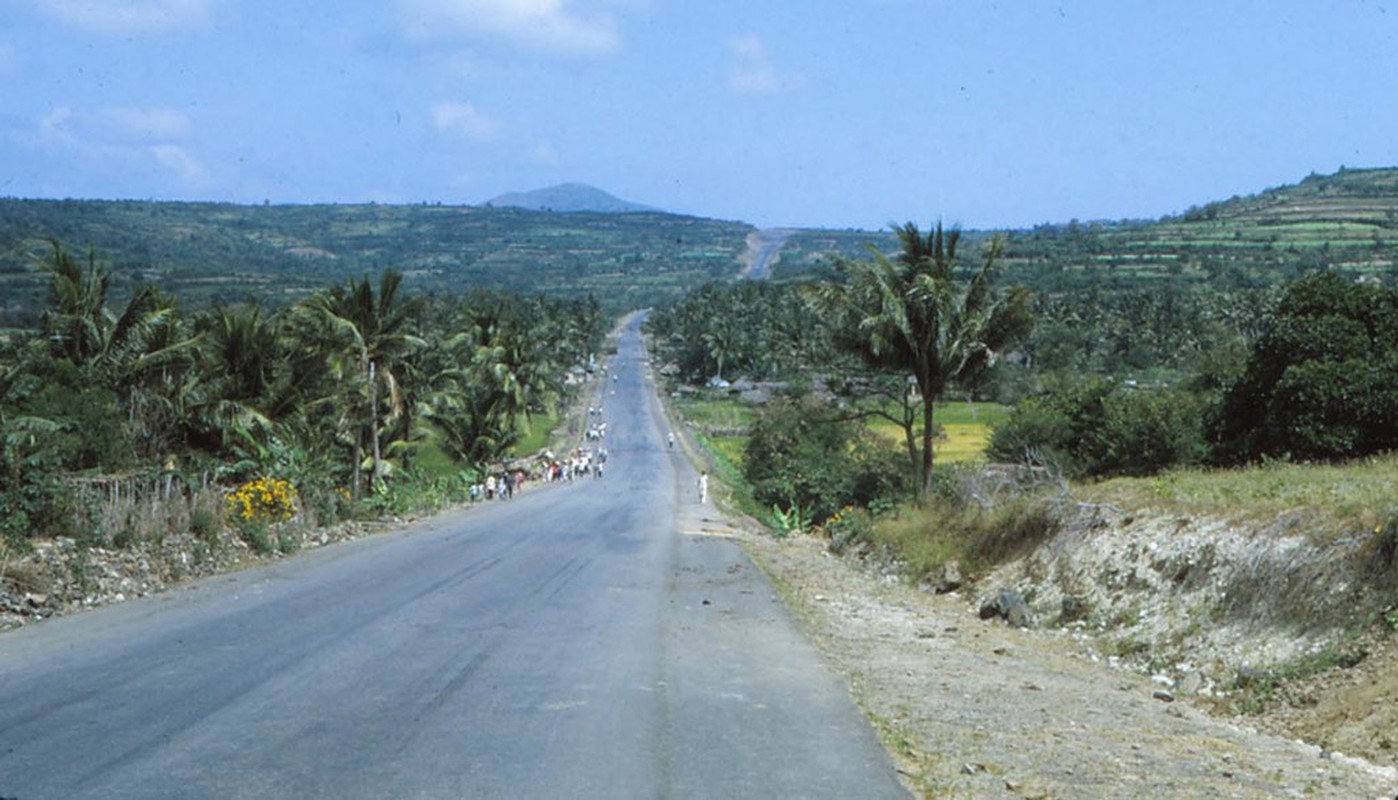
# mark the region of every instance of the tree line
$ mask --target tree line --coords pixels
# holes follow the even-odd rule
[[[1320,268],[1276,287],[1217,289],[1184,281],[1059,293],[993,283],[1002,249],[997,239],[977,244],[969,264],[958,255],[959,234],[936,226],[925,233],[912,224],[894,227],[901,247],[891,254],[871,249],[867,259],[835,258],[836,279],[780,286],[741,284],[708,287],[648,320],[661,354],[691,383],[714,376],[785,380],[794,386],[824,386],[822,398],[778,401],[759,414],[751,432],[761,463],[751,465],[753,485],[770,489],[760,500],[834,513],[844,502],[867,505],[872,484],[885,493],[924,496],[934,488],[932,437],[936,436],[935,402],[950,396],[996,400],[1014,405],[1009,420],[993,431],[990,458],[1048,467],[1074,478],[1151,474],[1175,466],[1244,464],[1264,459],[1335,460],[1357,458],[1398,448],[1398,289]],[[817,426],[850,426],[876,415],[892,420],[905,432],[899,479],[870,481],[868,467],[899,462],[849,454],[879,445],[856,431],[816,437]]]
[[[37,263],[48,279],[48,297],[36,331],[12,333],[0,342],[0,530],[11,537],[68,533],[83,510],[73,508],[72,482],[85,476],[131,473],[177,475],[184,481],[232,485],[268,474],[292,482],[306,503],[351,503],[375,496],[433,463],[451,469],[475,469],[507,456],[533,417],[553,412],[566,397],[565,374],[589,365],[607,326],[597,301],[549,299],[480,291],[460,296],[409,294],[395,270],[326,287],[293,305],[275,309],[251,301],[186,312],[174,296],[151,286],[140,287],[121,308],[109,301],[110,273],[92,250],[81,258],[53,240]]]

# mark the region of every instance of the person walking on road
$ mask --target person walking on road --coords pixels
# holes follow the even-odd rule
[[[673,432],[669,432],[667,435],[667,439],[668,447],[673,448],[675,439]]]
[[[707,502],[708,486],[708,475],[706,471],[702,471],[698,479],[698,491],[699,501],[701,504]]]

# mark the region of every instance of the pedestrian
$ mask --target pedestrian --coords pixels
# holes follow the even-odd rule
[[[701,504],[707,502],[708,486],[708,481],[709,477],[706,471],[702,471],[698,479],[698,489],[699,501]]]
[[[496,488],[496,478],[494,474],[488,476],[485,485],[485,496],[487,500],[494,499]]]
[[[673,432],[669,432],[667,435],[667,440],[669,448],[673,448],[674,442],[675,441]]]

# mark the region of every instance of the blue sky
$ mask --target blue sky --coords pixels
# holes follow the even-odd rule
[[[890,222],[939,220],[969,228],[1007,228],[1078,219],[1150,218],[1349,166],[1398,166],[1398,3],[1297,0],[1175,2],[986,0],[377,0],[0,0],[0,196],[215,200],[245,203],[400,202],[480,203],[501,193],[581,180],[629,200],[680,212],[770,226],[881,228]]]

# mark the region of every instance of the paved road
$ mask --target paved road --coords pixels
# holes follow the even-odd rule
[[[711,510],[696,505],[692,469],[664,444],[664,430],[634,325],[625,334],[604,398],[611,457],[605,479],[527,490],[512,501],[487,503],[386,534],[310,552],[270,567],[217,577],[161,595],[51,621],[0,636],[0,798],[50,798],[861,797],[906,797],[885,754],[846,694],[791,624],[769,586],[732,541],[699,532]]]

